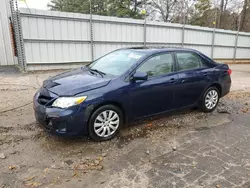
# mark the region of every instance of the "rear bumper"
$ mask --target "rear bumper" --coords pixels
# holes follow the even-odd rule
[[[84,107],[83,105],[74,106],[67,109],[63,109],[52,107],[47,107],[46,105],[42,105],[38,102],[38,98],[39,92],[35,95],[33,103],[34,111],[36,119],[44,130],[45,130],[50,133],[58,135],[71,136],[86,135],[88,134],[87,127],[89,115],[88,111],[88,107]]]

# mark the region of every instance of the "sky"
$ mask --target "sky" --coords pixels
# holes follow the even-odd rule
[[[26,2],[28,6],[28,8],[43,9],[45,10],[48,9],[47,6],[48,2],[50,2],[50,0],[26,0]],[[27,8],[26,4],[25,3],[25,2],[19,0],[19,7],[23,7]]]

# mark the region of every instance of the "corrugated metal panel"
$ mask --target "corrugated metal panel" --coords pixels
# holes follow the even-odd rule
[[[31,43],[26,42],[25,44],[26,54],[27,64],[34,63],[54,63],[75,62],[87,62],[91,61],[90,53],[90,44],[72,43],[42,43],[44,42],[35,43],[31,42]]]
[[[90,16],[82,14],[49,11],[21,9],[22,22],[27,62],[37,68],[39,64],[44,64],[43,69],[45,67],[52,68],[46,63],[55,63],[57,67],[62,63],[71,62],[87,62],[91,61],[91,49]],[[184,25],[149,21],[146,26],[146,45],[153,46],[186,47],[198,50],[209,56],[213,55],[214,58],[233,59],[234,51],[234,47],[236,40],[236,32],[223,30],[215,30],[215,36],[213,37],[214,29],[195,26],[186,25],[183,30]],[[109,52],[119,48],[135,46],[142,46],[144,43],[144,21],[124,18],[109,17],[93,15],[93,48],[94,60]],[[238,46],[245,47],[237,49],[237,58],[250,58],[250,34],[244,33],[239,33]],[[214,39],[214,51],[212,48]]]
[[[9,4],[7,0],[3,0],[2,2],[1,0],[0,13],[0,53],[0,66],[3,65],[13,65],[15,64],[11,38],[10,31],[10,24],[8,18],[8,17],[10,14],[9,7],[10,9]]]
[[[0,65],[7,65],[6,53],[5,49],[4,40],[3,40],[4,38],[2,30],[2,26],[1,15],[0,18]]]
[[[198,44],[211,45],[212,43],[212,38],[213,34],[214,33],[210,32],[195,30],[191,30],[187,29],[189,30],[185,30],[184,38],[185,37],[184,43],[191,44]]]
[[[168,44],[175,43],[181,43],[182,29],[180,28],[172,28],[168,26],[167,27],[161,26],[160,27],[155,25],[148,25],[146,29],[147,37],[146,35],[147,42],[154,43],[170,43]],[[142,35],[144,34],[142,33],[141,33]]]
[[[108,41],[127,42],[139,42],[143,43],[143,34],[142,36],[143,30],[143,26],[139,25],[127,25],[118,23],[106,22],[108,23],[97,22],[93,22],[94,38],[95,41]]]
[[[214,47],[214,57],[217,59],[233,59],[234,51],[234,47],[223,47],[219,46],[221,47]]]
[[[143,46],[139,44],[123,44],[125,43],[121,44],[117,43],[113,44],[107,44],[103,43],[105,44],[95,44],[95,50],[96,54],[95,55],[95,59],[96,59],[104,55],[109,52],[113,51],[120,48],[125,48],[132,47]]]
[[[89,41],[90,39],[89,24],[87,21],[83,21],[67,20],[68,13],[61,13],[49,11],[31,10],[31,13],[39,16],[32,16],[22,15],[23,33],[25,44],[27,64],[52,63],[75,62],[85,62],[90,61],[90,46]],[[23,13],[30,14],[25,9],[21,9]],[[59,18],[55,16],[66,17],[63,19]],[[71,14],[69,15],[74,16],[78,14]]]
[[[184,45],[185,48],[188,48],[197,50],[203,53],[208,56],[211,56],[211,46],[196,45]]]
[[[242,47],[246,47],[250,48],[250,36],[240,35],[239,34],[238,42],[238,46]],[[250,52],[249,53],[250,55]]]
[[[55,69],[71,69],[78,68],[84,65],[84,63],[82,64],[76,64],[73,63],[69,64],[33,64],[28,66],[28,71],[44,70]]]
[[[250,59],[250,49],[248,48],[239,48],[238,50],[237,48],[236,59]]]
[[[230,46],[234,47],[236,38],[236,34],[228,34],[220,33],[216,33],[215,38],[215,45],[226,46]]]

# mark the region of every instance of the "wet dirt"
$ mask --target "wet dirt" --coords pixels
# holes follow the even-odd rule
[[[32,103],[32,98],[36,90],[42,82],[44,78],[48,77],[51,73],[32,74],[20,76],[18,78],[8,77],[4,77],[0,85],[0,100],[4,101],[0,106],[0,153],[4,153],[6,159],[0,159],[0,187],[81,187],[156,187],[153,183],[161,180],[154,180],[154,176],[147,176],[152,170],[157,173],[158,167],[152,164],[158,161],[166,154],[170,154],[181,148],[186,150],[185,144],[196,142],[197,138],[195,135],[216,134],[215,131],[221,127],[226,127],[238,119],[238,122],[250,120],[250,92],[246,91],[234,91],[225,97],[221,99],[220,103],[214,112],[209,114],[200,112],[196,109],[187,110],[171,114],[163,115],[138,121],[123,128],[119,135],[115,139],[104,142],[95,142],[87,138],[75,138],[68,139],[50,135],[40,128],[36,122],[33,114]],[[188,187],[187,181],[185,185],[175,187]],[[191,151],[186,155],[191,156]],[[170,173],[169,177],[173,178]]]

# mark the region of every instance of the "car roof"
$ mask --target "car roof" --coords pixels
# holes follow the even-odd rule
[[[152,53],[165,52],[180,51],[184,51],[197,52],[199,52],[193,49],[186,48],[174,47],[170,47],[158,46],[160,47],[154,46],[143,46],[141,47],[134,47],[124,48],[126,49],[130,49],[134,51],[137,51],[147,53]]]

